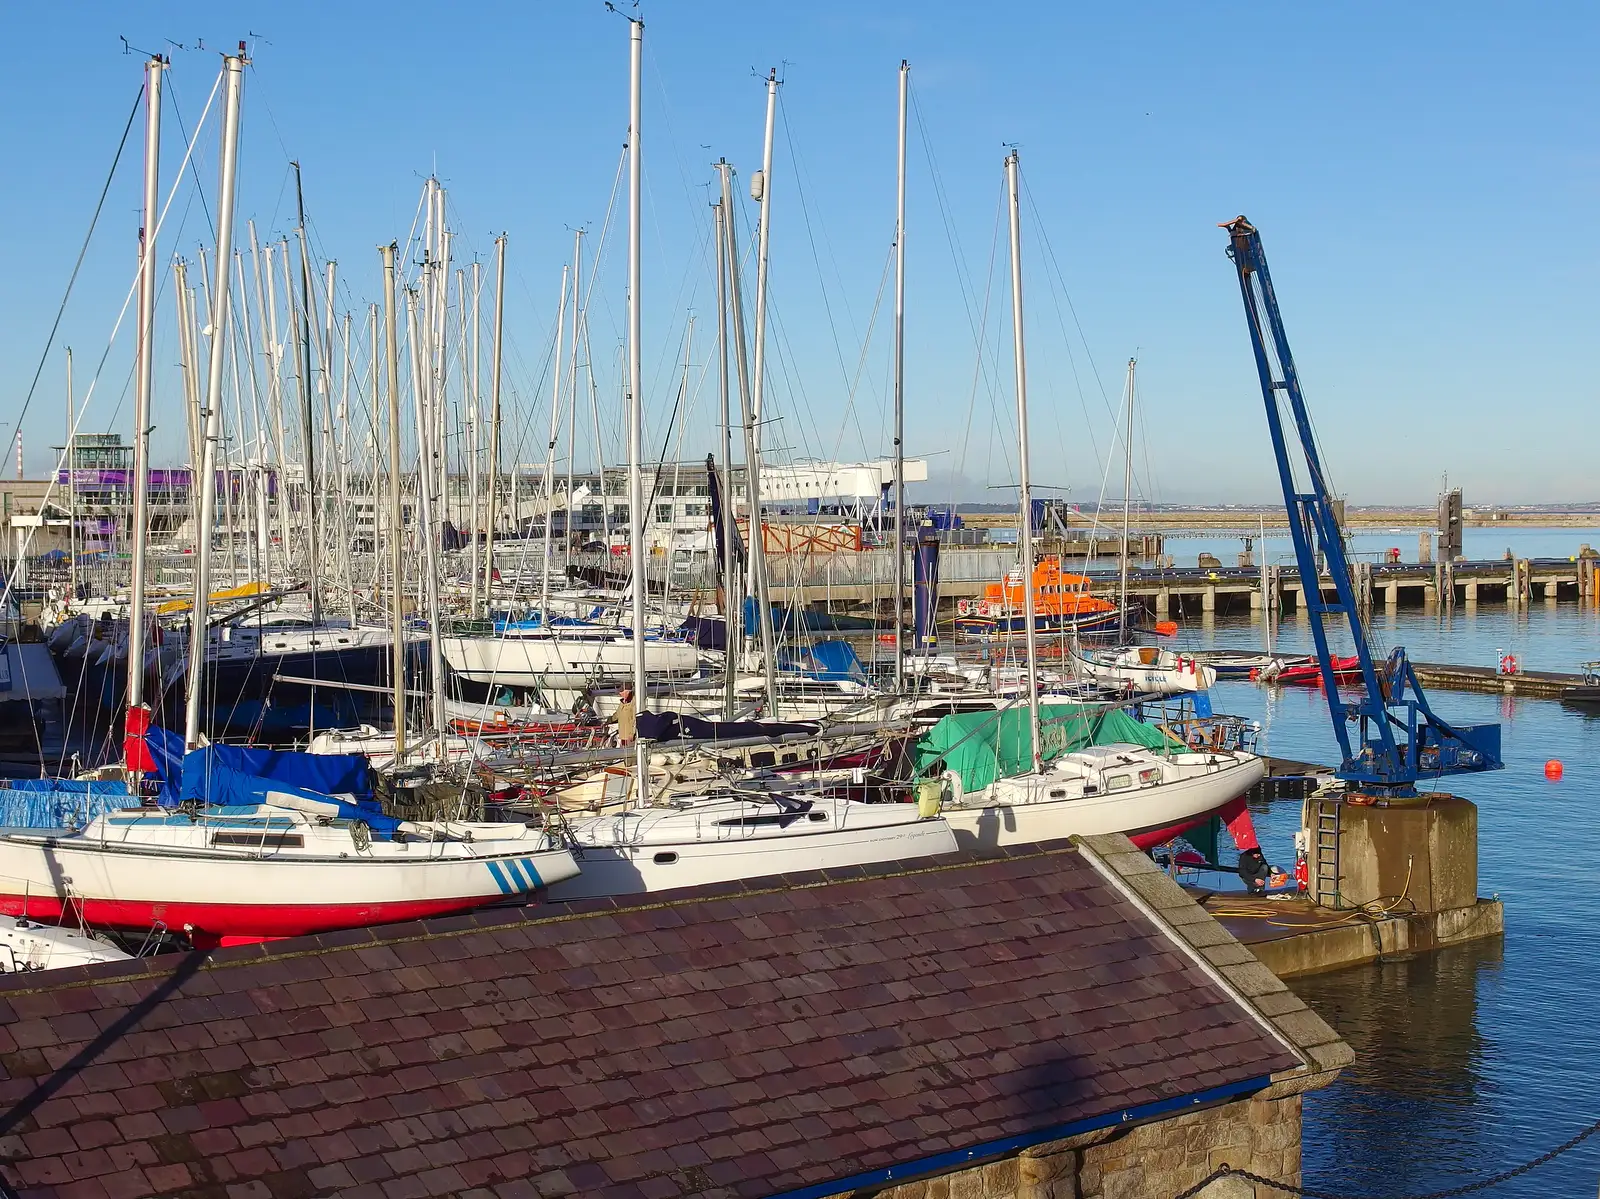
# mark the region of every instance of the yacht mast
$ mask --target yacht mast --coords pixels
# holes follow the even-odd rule
[[[641,197],[642,43],[644,27],[641,19],[630,18],[630,85],[628,210],[629,220],[627,312],[629,489],[630,499],[630,544],[632,563],[633,682],[636,711],[642,710],[646,696],[646,563],[644,498],[642,473],[643,423],[641,319]],[[634,737],[636,802],[642,807],[648,800],[648,761],[643,738]]]
[[[579,335],[582,316],[581,303],[581,248],[584,231],[580,228],[574,230],[574,245],[572,265],[572,293],[571,297],[572,319],[570,334],[568,385],[569,426],[568,431],[568,462],[566,476],[566,515],[564,521],[565,547],[563,555],[563,575],[572,560],[574,512],[573,505],[576,446]]]
[[[1121,538],[1118,627],[1119,641],[1125,640],[1127,635],[1130,515],[1130,507],[1132,476],[1132,422],[1133,418],[1136,359],[1129,358],[1126,385],[1126,401],[1124,429],[1124,489]]]
[[[404,635],[403,544],[402,530],[400,416],[395,267],[396,243],[380,247],[383,269],[385,347],[388,429],[388,530],[391,577],[391,614],[394,747],[396,764],[402,763],[405,749],[406,701],[406,651]]]
[[[480,604],[481,574],[480,570],[481,488],[480,468],[481,400],[481,334],[480,309],[482,274],[482,262],[474,261],[472,265],[471,345],[470,386],[470,401],[468,418],[470,513],[469,525],[470,535],[471,613],[474,618],[483,610]]]
[[[725,160],[719,163],[722,180],[726,238],[725,248],[729,283],[729,301],[732,309],[735,356],[738,373],[741,421],[745,444],[747,505],[749,513],[748,574],[749,589],[756,601],[756,619],[762,650],[769,716],[776,716],[776,659],[770,606],[765,603],[765,558],[760,499],[760,460],[756,421],[753,414],[749,360],[746,343],[736,225],[732,203],[731,168]],[[738,620],[742,630],[743,606],[741,602]],[[733,520],[731,508],[727,519]]]
[[[497,508],[500,466],[502,340],[504,317],[504,296],[506,236],[503,232],[496,240],[496,286],[491,373],[491,421],[488,472],[489,479],[485,545],[484,584],[485,605],[488,610],[493,610],[494,544],[498,516]],[[516,507],[513,501],[512,519],[514,526],[517,520]]]
[[[208,609],[213,528],[216,514],[216,456],[221,433],[221,396],[226,338],[222,332],[226,325],[230,272],[219,269],[212,296],[211,326],[202,454],[196,480],[200,493],[185,724],[185,748],[197,748],[200,740],[200,707],[203,696],[203,675],[208,639]],[[232,256],[241,95],[245,64],[244,46],[241,42],[238,55],[225,57],[226,94],[220,167],[220,195],[218,204],[216,262],[226,264]],[[129,656],[130,676],[142,672],[142,660]]]
[[[444,704],[444,666],[440,628],[441,615],[438,554],[442,524],[436,522],[435,501],[436,469],[434,463],[440,448],[434,444],[434,430],[426,397],[428,387],[427,356],[419,322],[417,293],[407,290],[408,323],[413,347],[414,391],[417,427],[420,504],[420,532],[423,543],[424,584],[429,632],[432,733],[438,737],[441,762],[446,734],[446,714]]]
[[[318,573],[322,566],[319,541],[319,498],[317,484],[314,420],[311,387],[310,263],[305,225],[300,165],[292,161],[296,178],[296,193],[301,263],[300,387],[307,513],[308,560],[307,581],[312,626],[321,624],[321,599]],[[287,249],[285,245],[285,269],[287,269]]]
[[[1036,774],[1042,769],[1035,596],[1033,585],[1034,563],[1033,530],[1023,311],[1018,170],[1020,161],[1014,148],[1005,160],[1008,186],[1015,384],[1018,413],[1021,576],[1024,597],[1025,638],[1027,661],[1027,688],[1030,718],[1031,767]]]
[[[554,503],[553,494],[555,449],[559,438],[560,399],[562,380],[562,357],[570,268],[563,264],[557,327],[553,353],[552,392],[549,436],[544,474],[544,516],[543,565],[541,578],[540,620],[542,628],[549,629],[549,617],[548,613],[552,548]],[[570,525],[570,499],[569,495],[568,521]]]
[[[904,690],[905,653],[903,623],[905,575],[904,504],[904,361],[905,231],[907,113],[909,63],[902,59],[899,74],[898,146],[897,169],[897,206],[895,242],[894,383],[894,480],[895,484],[892,543],[894,555],[894,682],[897,695]]]
[[[714,216],[718,323],[717,348],[723,438],[722,475],[720,482],[721,540],[724,635],[724,677],[723,718],[730,721],[734,718],[735,682],[738,657],[735,651],[735,589],[733,585],[735,573],[735,529],[731,479],[732,439],[728,350],[728,319],[726,237],[726,212],[720,200],[711,206]]]

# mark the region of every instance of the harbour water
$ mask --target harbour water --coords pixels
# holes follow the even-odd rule
[[[1505,900],[1505,939],[1293,982],[1294,989],[1336,1027],[1357,1051],[1357,1063],[1331,1087],[1308,1097],[1305,1110],[1305,1185],[1336,1195],[1407,1196],[1468,1183],[1529,1160],[1600,1118],[1600,1035],[1592,969],[1600,957],[1600,899],[1595,848],[1600,844],[1600,718],[1545,700],[1435,691],[1428,698],[1445,719],[1502,723],[1505,770],[1449,780],[1449,789],[1478,803],[1480,811],[1479,891]],[[1573,604],[1536,605],[1524,613],[1497,606],[1375,611],[1373,636],[1383,645],[1404,644],[1414,659],[1492,664],[1501,649],[1538,668],[1569,670],[1600,653],[1600,614]],[[1214,687],[1216,708],[1259,719],[1269,752],[1302,760],[1331,763],[1335,744],[1324,696],[1313,688],[1266,689],[1232,680]],[[1546,1166],[1484,1193],[1506,1197],[1593,1195],[1600,1175],[1600,1137]],[[1264,847],[1274,863],[1291,864],[1299,803],[1280,800],[1257,821]],[[1246,617],[1185,630],[1178,640],[1191,645],[1260,646],[1261,621]],[[1290,616],[1279,628],[1278,643],[1285,651],[1310,650],[1309,624]],[[1543,765],[1551,758],[1564,763],[1561,781],[1546,780]]]
[[[1501,560],[1509,549],[1516,558],[1570,558],[1585,544],[1600,547],[1600,526],[1467,527],[1463,531],[1463,557],[1470,561]],[[1402,562],[1413,563],[1418,560],[1418,536],[1424,529],[1409,526],[1386,529],[1359,528],[1349,535],[1347,551],[1352,560],[1377,562],[1385,559],[1390,551],[1398,548]],[[1245,544],[1240,536],[1167,534],[1164,552],[1172,556],[1177,567],[1194,567],[1201,553],[1213,554],[1226,566],[1233,566]],[[1292,565],[1296,559],[1286,529],[1267,529],[1264,550],[1260,537],[1255,537],[1255,560],[1277,565]]]

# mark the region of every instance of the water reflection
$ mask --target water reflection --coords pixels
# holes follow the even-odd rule
[[[1501,941],[1497,939],[1397,961],[1293,981],[1293,989],[1339,1031],[1358,1056],[1334,1086],[1307,1099],[1305,1115],[1305,1171],[1321,1185],[1366,1194],[1408,1194],[1476,1173],[1494,1114],[1487,1067],[1494,1045],[1480,1030],[1478,996],[1484,977],[1498,974],[1503,963]]]

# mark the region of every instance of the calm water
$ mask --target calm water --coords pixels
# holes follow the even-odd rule
[[[1584,543],[1600,548],[1600,526],[1560,526],[1517,528],[1466,528],[1463,532],[1463,556],[1469,560],[1500,560],[1509,548],[1518,558],[1565,558],[1575,556]],[[1348,553],[1356,560],[1379,561],[1393,548],[1399,548],[1402,562],[1413,563],[1418,560],[1420,528],[1399,527],[1385,530],[1361,530],[1351,535]],[[1244,548],[1242,538],[1179,534],[1168,536],[1163,551],[1173,557],[1177,567],[1193,567],[1201,553],[1212,553],[1226,566],[1236,565],[1238,553]],[[1267,530],[1265,561],[1276,564],[1293,564],[1295,555],[1286,529]],[[1261,541],[1256,538],[1257,563],[1261,562]]]
[[[1505,900],[1505,939],[1300,981],[1294,988],[1343,1034],[1359,1055],[1334,1086],[1307,1098],[1304,1181],[1311,1187],[1358,1196],[1409,1195],[1468,1182],[1524,1162],[1600,1117],[1600,1005],[1591,971],[1600,960],[1600,720],[1549,701],[1436,691],[1429,698],[1446,719],[1502,722],[1506,768],[1490,775],[1450,779],[1450,789],[1480,805],[1480,893]],[[1518,616],[1498,604],[1443,614],[1418,608],[1376,614],[1375,636],[1387,645],[1404,644],[1418,660],[1491,663],[1503,648],[1530,666],[1571,670],[1581,660],[1600,657],[1600,614],[1565,603]],[[1335,745],[1324,698],[1315,689],[1262,690],[1247,682],[1222,682],[1212,692],[1217,707],[1261,720],[1269,752],[1304,760],[1331,762]],[[1600,1173],[1599,1137],[1548,1166],[1485,1193],[1503,1197],[1595,1196]],[[1275,863],[1292,863],[1299,804],[1281,800],[1258,822],[1264,848]],[[1178,640],[1191,645],[1259,646],[1261,623],[1248,617],[1189,627]],[[1290,617],[1278,631],[1284,649],[1310,648],[1309,625]],[[1542,770],[1550,757],[1565,763],[1563,780],[1549,783]]]

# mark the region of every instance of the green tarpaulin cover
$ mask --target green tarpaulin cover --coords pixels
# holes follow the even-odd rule
[[[1028,707],[1019,705],[1003,711],[952,714],[940,719],[916,744],[917,773],[925,777],[949,768],[959,773],[964,791],[971,792],[987,786],[997,779],[1025,773],[1031,765]],[[1103,710],[1072,705],[1050,704],[1041,707],[1041,753],[1045,762],[1090,745],[1129,743],[1154,749],[1182,748],[1158,727],[1139,721],[1120,709]]]

